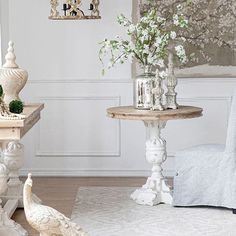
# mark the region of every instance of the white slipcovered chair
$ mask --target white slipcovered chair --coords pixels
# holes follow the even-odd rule
[[[232,209],[234,214],[236,214],[236,91],[232,102],[228,125],[226,145],[202,145],[194,147],[181,151],[176,154],[176,175],[174,179],[174,187],[173,206],[209,206],[224,207]]]

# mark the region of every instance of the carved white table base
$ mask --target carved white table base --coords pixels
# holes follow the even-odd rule
[[[139,204],[144,205],[148,205],[153,206],[161,203],[172,204],[172,198],[170,188],[166,185],[162,171],[162,163],[166,160],[167,156],[166,151],[166,142],[161,136],[161,131],[165,126],[166,122],[162,121],[146,121],[145,124],[147,132],[146,145],[146,158],[149,163],[153,165],[151,177],[148,178],[146,184],[141,187],[143,188],[138,189],[133,193],[131,194],[131,198]]]
[[[24,146],[18,142],[40,119],[40,113],[44,106],[43,104],[26,104],[24,107],[24,119],[0,119],[0,178],[0,236],[27,236],[27,233],[21,226],[10,219],[13,214],[17,208],[23,208],[23,184],[19,178],[19,171],[23,164]],[[35,196],[36,201],[40,202],[40,200]],[[10,140],[16,140],[11,142]]]
[[[9,175],[8,187],[7,191],[4,195],[0,196],[2,200],[5,205],[8,204],[8,209],[12,208],[11,209],[13,214],[16,208],[23,208],[23,183],[19,178],[19,171],[23,165],[24,155],[24,146],[18,141],[13,141],[8,143],[4,149],[3,154],[3,162],[6,166],[9,171],[8,177]],[[38,197],[34,195],[34,200],[39,203],[41,203],[41,201]]]
[[[0,206],[0,235],[5,236],[28,236],[28,233],[23,229],[21,225],[18,224],[12,220],[10,218],[7,212]]]
[[[146,183],[142,188],[135,191],[130,197],[139,204],[146,205],[156,205],[160,203],[172,204],[172,198],[170,189],[165,182],[162,172],[162,163],[166,160],[167,156],[166,151],[166,142],[161,136],[161,130],[165,127],[167,120],[187,119],[194,118],[202,116],[202,109],[197,107],[187,106],[181,106],[177,109],[170,109],[162,111],[148,111],[135,109],[133,106],[121,106],[117,107],[112,107],[107,109],[108,116],[111,118],[126,120],[139,120],[144,121],[146,128],[147,133],[146,144],[146,158],[149,163],[153,165],[151,177],[149,177]]]
[[[10,219],[17,208],[23,208],[23,184],[21,180],[20,182],[19,175],[19,171],[23,164],[24,150],[24,146],[17,141],[13,141],[8,143],[4,148],[3,144],[3,163],[6,167],[8,171],[8,177],[9,179],[7,183],[7,188],[6,192],[1,195],[0,198],[2,201],[4,207],[0,209],[0,233],[3,232],[5,233],[0,235],[8,235],[15,236],[13,235],[22,236],[27,236],[27,233],[21,226]],[[38,197],[34,195],[33,197],[35,202],[41,203],[41,201]]]

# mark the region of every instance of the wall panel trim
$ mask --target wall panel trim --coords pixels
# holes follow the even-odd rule
[[[26,83],[33,84],[66,84],[74,83],[77,84],[84,83],[91,84],[110,83],[125,84],[129,84],[133,83],[132,78],[114,79],[110,78],[106,79],[100,78],[96,79],[92,79],[84,78],[80,79],[77,77],[71,77],[58,79],[58,77],[54,79],[53,77],[46,77],[42,79],[36,79],[30,80]],[[195,83],[236,83],[236,78],[178,78],[178,81],[180,84]]]
[[[107,151],[97,151],[79,152],[81,151],[75,152],[62,152],[58,151],[52,152],[48,152],[42,151],[39,149],[40,145],[40,123],[39,125],[38,134],[37,145],[36,157],[56,157],[54,158],[61,157],[120,157],[121,155],[121,122],[118,120],[116,120],[117,126],[116,124],[117,141],[116,150],[112,151],[113,152]],[[46,101],[77,101],[81,100],[90,101],[99,101],[101,100],[108,101],[110,100],[115,102],[116,106],[119,106],[121,101],[121,97],[119,96],[81,96],[71,97],[67,96],[61,97],[52,97],[44,96],[42,97],[38,97],[38,99],[42,104]]]

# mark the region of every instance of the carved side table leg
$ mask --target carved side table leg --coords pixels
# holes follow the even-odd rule
[[[19,171],[23,164],[24,150],[24,146],[18,142],[13,141],[15,142],[12,142],[8,143],[4,151],[4,163],[8,169],[9,171],[9,175],[8,188],[7,195],[13,198],[18,198],[22,195],[23,185],[22,181],[20,181],[19,176]]]
[[[13,214],[16,208],[23,208],[23,184],[21,180],[20,182],[19,175],[19,171],[22,166],[23,166],[24,154],[24,145],[17,141],[12,141],[7,144],[5,148],[3,153],[4,157],[3,161],[7,168],[9,172],[9,176],[8,187],[6,195],[1,197],[4,202],[8,212],[10,213],[11,211],[10,217],[12,213]],[[38,197],[34,195],[34,201],[41,203],[41,201]]]
[[[148,178],[146,183],[141,189],[137,189],[134,193],[131,194],[131,198],[139,204],[144,205],[148,205],[153,206],[161,203],[172,204],[172,198],[170,188],[166,185],[165,180],[162,173],[162,163],[166,160],[167,156],[166,151],[166,142],[161,136],[161,131],[165,126],[166,122],[156,121],[146,121],[145,124],[147,132],[146,147],[146,157],[147,161],[153,165],[151,177]]]
[[[9,215],[7,211],[5,211],[2,207],[2,201],[0,198],[0,235],[5,236],[26,236],[28,235],[26,231],[18,224],[12,220],[11,220]],[[7,174],[7,170],[4,164],[0,164],[0,193],[2,193],[6,191],[7,187],[7,180],[8,178]]]
[[[12,220],[10,218],[7,213],[7,211],[6,213],[0,205],[0,235],[5,236],[28,236],[28,234],[23,227]]]

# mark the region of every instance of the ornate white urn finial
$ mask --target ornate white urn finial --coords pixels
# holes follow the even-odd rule
[[[15,60],[16,62],[16,58],[14,50],[14,43],[11,41],[9,41],[8,46],[8,51],[5,57],[6,61],[4,65],[3,64],[3,68],[18,68],[20,67],[16,64]]]
[[[5,57],[6,61],[0,71],[0,83],[2,86],[4,93],[4,101],[7,105],[13,100],[20,100],[19,95],[20,91],[22,90],[26,83],[28,78],[28,74],[26,70],[21,69],[16,63],[16,56],[14,50],[14,44],[11,40],[8,45],[8,51]]]

